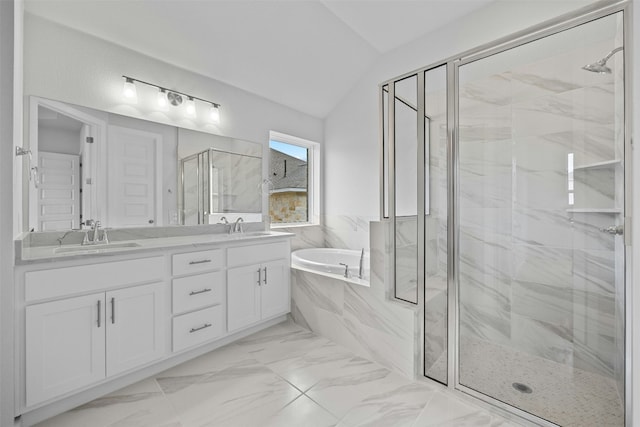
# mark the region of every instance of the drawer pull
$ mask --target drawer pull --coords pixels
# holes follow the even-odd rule
[[[208,288],[203,289],[198,291],[192,291],[188,294],[191,296],[212,291],[212,289]]]
[[[264,267],[264,278],[263,282],[266,286],[267,282],[267,267]]]
[[[112,324],[115,324],[115,299],[113,296],[111,299],[111,316]]]
[[[259,268],[258,268],[257,272],[258,274],[258,278],[257,283],[260,287],[261,286],[262,278],[261,279],[262,270]]]
[[[97,327],[100,328],[101,326],[101,300],[98,300],[97,303]]]
[[[196,261],[191,261],[190,260],[189,265],[193,265],[207,263],[212,262],[212,260],[210,259],[206,259],[202,260]]]
[[[205,325],[195,328],[191,328],[189,332],[189,333],[193,333],[198,331],[212,326],[212,324],[208,323],[203,324]]]

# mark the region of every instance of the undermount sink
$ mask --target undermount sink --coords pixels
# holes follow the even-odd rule
[[[54,253],[58,254],[65,253],[98,253],[107,252],[113,250],[128,248],[132,248],[141,247],[141,245],[137,243],[133,242],[128,242],[124,243],[115,243],[99,245],[70,246],[62,246],[54,249]]]

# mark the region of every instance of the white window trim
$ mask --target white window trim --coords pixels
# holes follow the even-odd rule
[[[270,131],[269,136],[269,141],[273,140],[299,146],[308,149],[308,155],[307,164],[310,171],[308,178],[308,216],[309,220],[307,222],[285,223],[272,223],[270,228],[281,228],[320,225],[320,182],[320,165],[321,154],[320,151],[320,144],[316,142],[297,137],[274,131]],[[267,211],[269,210],[268,206],[269,202],[267,194]]]

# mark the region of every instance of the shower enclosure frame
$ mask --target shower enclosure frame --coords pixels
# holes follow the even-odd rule
[[[473,397],[509,418],[551,427],[556,425],[537,416],[460,384],[458,367],[459,311],[458,297],[459,293],[459,213],[457,207],[459,198],[458,117],[458,74],[461,66],[619,12],[623,12],[624,72],[624,227],[624,255],[625,259],[624,284],[624,351],[625,363],[624,404],[625,426],[631,427],[634,416],[631,403],[633,370],[632,361],[632,273],[631,226],[633,193],[632,134],[632,51],[632,5],[630,0],[599,2],[456,55],[395,77],[379,84],[379,102],[381,162],[380,187],[381,191],[380,218],[389,218],[392,239],[395,239],[395,161],[394,114],[395,82],[416,75],[418,79],[418,87],[424,87],[424,72],[446,65],[447,77],[447,210],[447,379],[446,387],[461,395]],[[424,251],[425,216],[424,199],[424,188],[419,185],[424,182],[424,165],[418,169],[418,220],[417,225],[418,241],[418,296],[417,305],[424,309],[425,266]],[[395,243],[392,247],[389,278],[395,280]],[[424,355],[424,319],[420,324],[420,352]],[[418,376],[426,380],[424,358],[421,354]],[[388,95],[387,123],[383,123],[385,118],[384,103],[385,85]],[[424,142],[424,127],[418,127],[418,147]],[[418,92],[418,99],[422,98],[422,111],[424,114],[424,93]],[[389,291],[390,298],[395,299],[395,288]],[[389,154],[385,163],[385,148]]]

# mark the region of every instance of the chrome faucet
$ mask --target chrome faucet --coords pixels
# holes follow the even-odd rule
[[[359,272],[358,277],[361,279],[363,279],[364,267],[364,254],[365,252],[364,247],[361,252],[361,254],[359,262]]]
[[[231,230],[232,233],[236,233],[238,232],[243,233],[243,228],[242,224],[244,221],[242,217],[238,217],[233,226]]]
[[[109,242],[106,228],[102,230],[102,237],[100,237],[100,221],[95,221],[90,219],[85,221],[85,225],[90,226],[93,233],[91,239],[89,237],[89,230],[86,230],[83,240],[82,245],[87,245],[108,244]]]
[[[226,225],[230,224],[229,223],[226,217],[224,216],[223,216],[219,219],[218,223],[222,223]]]

